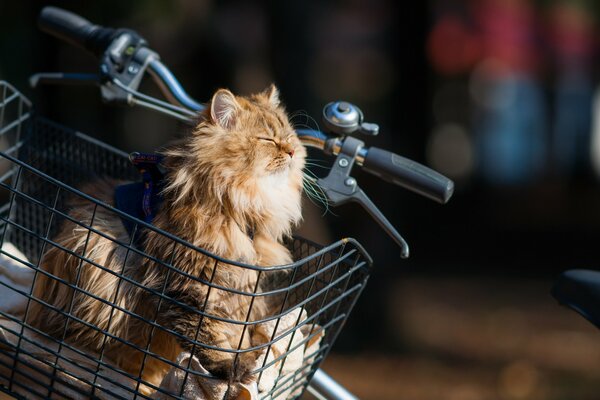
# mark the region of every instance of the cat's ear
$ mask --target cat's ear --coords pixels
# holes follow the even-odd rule
[[[264,93],[268,100],[270,104],[276,107],[280,105],[279,92],[278,88],[273,84],[271,84],[265,91]]]
[[[232,93],[226,89],[219,89],[213,96],[211,103],[211,109],[210,109],[212,121],[224,128],[231,128],[235,121],[236,116],[240,108],[239,104]]]

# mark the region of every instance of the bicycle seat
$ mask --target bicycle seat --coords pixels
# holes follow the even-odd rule
[[[557,299],[560,304],[567,306],[574,310],[591,322],[600,329],[600,271],[576,269],[563,272],[556,281],[552,289],[552,295]]]

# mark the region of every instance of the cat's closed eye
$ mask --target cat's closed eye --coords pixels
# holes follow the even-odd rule
[[[275,140],[273,138],[267,137],[258,137],[259,140],[271,143],[275,145],[277,144]]]

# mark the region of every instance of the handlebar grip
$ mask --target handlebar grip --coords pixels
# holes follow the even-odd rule
[[[449,200],[453,193],[454,189],[454,185],[453,181],[439,173],[423,165],[411,160],[388,151],[371,146],[363,162],[363,169],[389,182],[394,183],[440,203],[444,204]]]
[[[51,6],[47,6],[42,9],[38,19],[38,25],[41,30],[54,36],[70,44],[87,50],[97,55],[102,54],[110,44],[115,33],[115,29],[102,27],[94,24],[78,15],[60,8]]]

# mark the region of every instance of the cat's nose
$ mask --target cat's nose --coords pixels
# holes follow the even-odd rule
[[[291,157],[289,158],[293,158],[293,156],[295,152],[293,149],[289,149],[285,152]]]

